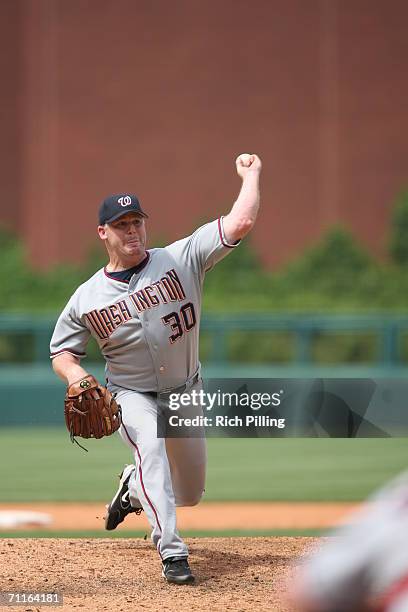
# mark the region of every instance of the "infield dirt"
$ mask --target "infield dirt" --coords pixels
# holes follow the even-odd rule
[[[359,504],[344,502],[212,502],[199,504],[198,506],[177,508],[177,521],[180,530],[212,530],[251,529],[255,530],[329,528],[347,519],[350,512],[356,508]],[[47,514],[50,518],[50,525],[43,529],[64,530],[80,529],[85,530],[104,530],[105,505],[101,503],[73,503],[29,502],[22,504],[0,504],[0,512],[33,511]],[[130,515],[119,527],[120,531],[145,529],[150,532],[146,516],[143,512],[141,516]]]
[[[42,607],[38,604],[5,608],[15,612],[59,609],[65,611],[82,610],[94,612],[102,610],[120,612],[168,610],[193,610],[272,611],[285,612],[290,609],[284,600],[287,582],[295,566],[304,554],[317,546],[319,541],[313,538],[295,538],[271,537],[267,538],[188,538],[192,568],[196,576],[196,584],[189,586],[168,585],[162,578],[159,558],[149,540],[131,539],[4,539],[0,540],[0,591],[61,592],[64,599],[64,608]]]

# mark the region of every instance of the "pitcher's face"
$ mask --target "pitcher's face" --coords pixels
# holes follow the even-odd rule
[[[134,259],[137,264],[141,257],[145,256],[146,232],[144,218],[137,214],[133,213],[129,213],[108,224],[98,227],[98,233],[101,239],[104,240],[110,257],[114,256],[120,260],[124,259],[128,261]]]

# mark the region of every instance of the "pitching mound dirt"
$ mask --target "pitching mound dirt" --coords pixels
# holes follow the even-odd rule
[[[64,598],[64,612],[71,610],[129,612],[135,610],[151,611],[162,610],[185,610],[284,611],[288,609],[283,600],[286,583],[295,563],[308,551],[317,545],[314,538],[192,538],[188,539],[191,566],[196,576],[196,584],[189,586],[168,585],[161,576],[161,565],[157,554],[149,541],[133,539],[91,539],[87,540],[47,539],[0,539],[0,591],[21,591],[60,592]],[[6,608],[14,612],[58,609],[33,605]]]

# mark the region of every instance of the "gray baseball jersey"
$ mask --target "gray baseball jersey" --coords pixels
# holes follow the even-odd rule
[[[222,217],[199,228],[190,236],[163,248],[151,249],[129,282],[115,279],[104,268],[100,270],[76,290],[58,319],[51,341],[51,358],[66,351],[80,358],[86,357],[86,347],[91,335],[95,338],[106,361],[106,377],[111,384],[136,391],[162,391],[176,387],[192,377],[199,370],[198,344],[204,274],[234,247],[226,242]]]
[[[350,522],[332,534],[339,537],[332,538],[304,567],[302,580],[304,593],[306,597],[316,602],[316,609],[328,612],[364,610],[370,601],[373,610],[392,612],[407,612],[408,605],[408,472],[405,472],[383,489],[350,518]]]

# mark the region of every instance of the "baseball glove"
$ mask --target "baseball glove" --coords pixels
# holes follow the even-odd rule
[[[76,435],[83,438],[100,438],[113,434],[121,426],[121,409],[114,397],[105,387],[101,386],[98,382],[92,375],[89,375],[70,385],[67,389],[64,404],[65,423],[70,434],[71,441],[78,443],[75,439]]]

